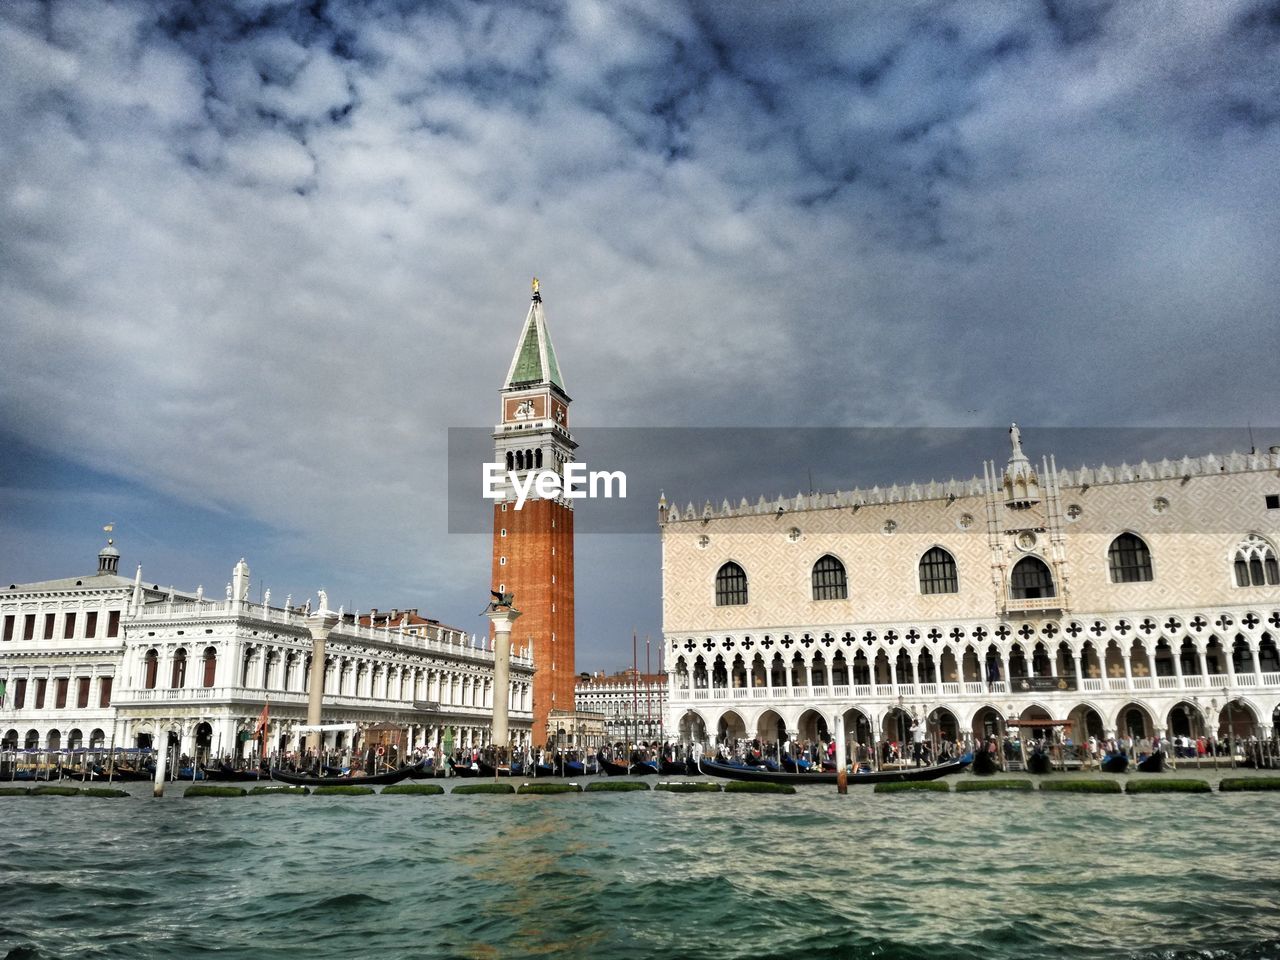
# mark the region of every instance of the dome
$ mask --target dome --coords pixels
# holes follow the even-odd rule
[[[98,574],[117,574],[120,555],[119,551],[114,547],[113,540],[109,539],[106,546],[98,553]]]

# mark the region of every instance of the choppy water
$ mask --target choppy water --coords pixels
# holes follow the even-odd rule
[[[1280,958],[1280,849],[1275,795],[1114,796],[1014,794],[888,795],[810,787],[796,796],[607,794],[549,797],[268,797],[221,800],[144,797],[147,785],[134,785],[136,800],[0,798],[0,957],[185,957],[215,952],[224,957],[582,957],[1012,958]]]

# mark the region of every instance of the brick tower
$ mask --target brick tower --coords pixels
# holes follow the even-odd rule
[[[512,632],[512,648],[532,645],[535,669],[532,704],[534,744],[548,741],[548,718],[551,711],[574,711],[575,678],[574,603],[574,515],[569,499],[538,499],[533,491],[517,511],[515,494],[508,482],[494,508],[492,587],[514,594],[514,605],[522,614]],[[531,304],[502,390],[500,421],[494,432],[496,460],[521,477],[547,470],[562,472],[565,464],[573,460],[576,444],[568,430],[569,402],[546,325],[538,283],[535,277]]]

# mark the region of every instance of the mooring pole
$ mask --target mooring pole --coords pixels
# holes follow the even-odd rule
[[[845,726],[843,715],[837,715],[835,721],[837,784],[837,792],[841,795],[847,794],[848,776],[846,767]]]

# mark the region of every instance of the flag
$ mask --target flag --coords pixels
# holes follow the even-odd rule
[[[269,721],[269,700],[265,703],[254,730],[254,739],[260,739],[265,745]]]

